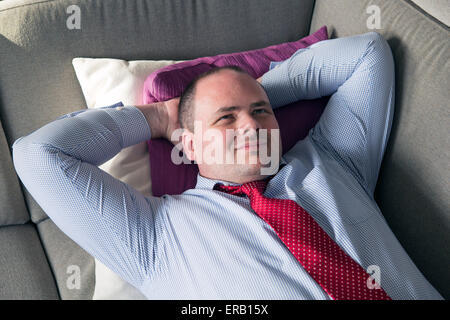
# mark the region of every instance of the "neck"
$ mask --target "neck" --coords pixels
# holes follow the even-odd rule
[[[263,180],[273,176],[276,174],[270,175],[263,175],[259,174],[251,175],[246,175],[232,176],[220,174],[221,175],[215,174],[210,174],[206,173],[201,170],[199,170],[199,174],[203,177],[212,180],[217,180],[229,183],[236,184],[243,184],[254,181]]]

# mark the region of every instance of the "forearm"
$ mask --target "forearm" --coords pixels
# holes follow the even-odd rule
[[[50,147],[58,150],[77,159],[99,166],[114,156],[122,149],[146,140],[150,139],[151,133],[147,121],[139,110],[135,106],[119,107],[107,107],[96,109],[88,109],[82,110],[65,115],[49,123],[27,135],[20,138],[14,142],[13,147],[28,145],[38,145]]]
[[[276,67],[265,73],[261,79],[261,84],[265,89],[273,108],[280,107],[299,100],[314,99],[331,95],[350,78],[366,54],[372,43],[370,34],[364,34],[355,36],[322,41],[311,46],[297,51],[288,59],[284,61]]]

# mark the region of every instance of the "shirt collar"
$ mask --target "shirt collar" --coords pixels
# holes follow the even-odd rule
[[[241,184],[234,183],[227,181],[212,179],[201,176],[198,172],[197,179],[197,180],[195,188],[198,189],[210,189],[212,190],[217,183],[220,183],[227,186],[237,186]],[[279,172],[283,166],[287,164],[287,163],[282,156],[280,162],[280,167],[278,171]]]

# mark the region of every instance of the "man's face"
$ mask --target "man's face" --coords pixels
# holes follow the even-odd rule
[[[240,183],[258,180],[277,171],[281,154],[281,141],[278,123],[274,115],[268,98],[263,88],[251,76],[230,70],[223,70],[200,80],[197,85],[195,93],[194,122],[194,132],[191,137],[189,158],[197,161],[201,175],[208,178]],[[275,168],[269,173],[268,167]],[[184,149],[187,145],[183,141]]]

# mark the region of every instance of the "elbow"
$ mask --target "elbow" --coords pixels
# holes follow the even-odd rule
[[[375,31],[371,31],[366,34],[370,37],[368,38],[370,38],[374,41],[383,41],[384,39],[384,38],[379,32]]]
[[[55,181],[61,172],[58,158],[55,151],[49,146],[31,141],[28,136],[14,141],[12,149],[12,155],[13,165],[17,175],[22,184],[43,209],[45,210],[43,206],[49,194],[53,193],[55,186]]]
[[[384,37],[384,36],[379,33],[375,31],[373,31],[368,33],[372,44],[376,50],[382,53],[386,53],[391,54],[390,46],[389,45],[387,41]]]
[[[373,50],[378,52],[385,53],[386,51],[390,52],[390,48],[388,43],[384,37],[379,33],[375,31],[371,31],[366,34],[368,43],[368,47],[373,49]]]
[[[24,186],[28,187],[30,182],[34,180],[34,176],[37,172],[37,167],[40,162],[37,158],[38,151],[37,149],[39,146],[29,142],[27,137],[21,137],[16,140],[13,144],[12,149],[12,159],[14,168],[19,178]]]
[[[46,161],[42,161],[46,156],[46,152],[45,148],[41,145],[29,141],[26,136],[17,139],[12,146],[12,159],[14,168],[22,183],[26,184],[27,180],[30,180],[32,176],[36,175],[38,171],[42,169],[42,165]]]
[[[388,43],[387,42],[383,36],[383,35],[376,31],[372,31],[365,34],[369,46],[376,46],[376,47],[380,46],[381,47]]]
[[[17,174],[21,177],[21,173],[23,166],[23,161],[26,157],[26,151],[27,147],[26,144],[26,140],[23,138],[25,137],[21,137],[17,139],[13,142],[12,149],[12,156],[13,164]]]
[[[373,31],[366,34],[368,43],[367,54],[371,56],[372,64],[377,64],[381,63],[385,65],[387,70],[393,70],[394,66],[394,60],[392,52],[390,47],[386,39],[379,33],[375,31]]]

